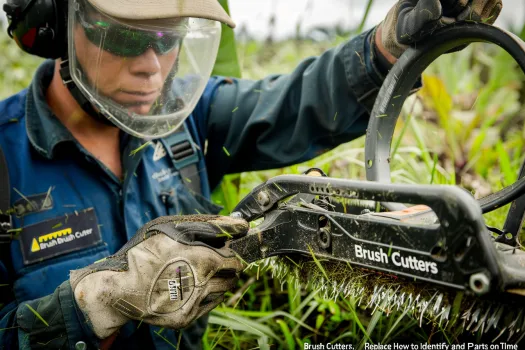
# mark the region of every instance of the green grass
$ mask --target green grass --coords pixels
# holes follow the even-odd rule
[[[17,47],[13,40],[8,37],[3,28],[0,34],[0,46],[2,54],[0,56],[0,83],[0,99],[3,99],[27,87],[32,78],[34,72],[38,66],[43,60],[39,58],[25,54]]]

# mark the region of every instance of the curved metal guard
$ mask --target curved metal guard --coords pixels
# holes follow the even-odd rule
[[[442,28],[416,47],[408,49],[399,59],[390,71],[381,88],[372,111],[367,130],[365,148],[365,157],[367,180],[390,183],[390,151],[395,127],[403,104],[420,75],[437,58],[453,49],[463,45],[475,42],[484,42],[496,44],[505,50],[514,58],[525,73],[525,43],[515,35],[497,27],[479,23],[469,23],[465,22]],[[498,207],[497,200],[509,193],[505,192],[495,192],[489,199],[479,201],[484,213]],[[383,202],[382,205],[389,210],[404,210],[405,206],[398,203],[389,203]],[[525,183],[525,179],[520,179],[512,188],[521,187],[521,180]]]

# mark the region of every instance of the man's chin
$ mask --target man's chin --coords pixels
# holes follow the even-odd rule
[[[146,104],[142,104],[138,105],[128,106],[127,109],[129,112],[141,115],[146,115],[150,113],[152,105],[150,104],[144,105]]]

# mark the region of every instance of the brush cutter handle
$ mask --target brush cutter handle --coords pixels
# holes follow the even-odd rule
[[[479,23],[461,22],[438,30],[416,47],[411,47],[400,57],[387,76],[380,90],[370,117],[366,135],[365,152],[365,159],[367,180],[387,183],[391,183],[390,166],[390,152],[395,127],[404,102],[409,95],[416,82],[425,69],[435,60],[442,55],[458,47],[475,42],[484,42],[496,44],[505,50],[514,58],[525,73],[525,43],[515,35],[497,27]],[[514,184],[479,201],[484,213],[495,209],[519,197],[525,190],[525,177]],[[381,203],[388,210],[402,210],[407,207],[399,203]]]

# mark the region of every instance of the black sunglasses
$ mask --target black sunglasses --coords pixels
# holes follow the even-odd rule
[[[160,31],[154,32],[147,32],[131,28],[127,26],[116,23],[112,23],[102,20],[91,21],[83,17],[82,10],[77,11],[79,21],[83,28],[87,38],[96,45],[102,45],[102,49],[118,56],[129,57],[139,56],[152,47],[156,53],[163,55],[168,53],[176,47],[179,47],[183,39],[182,35]]]

